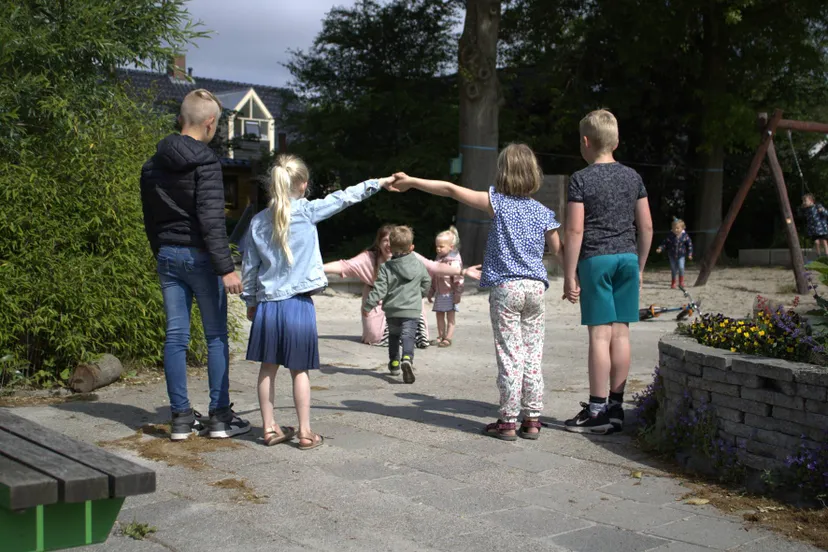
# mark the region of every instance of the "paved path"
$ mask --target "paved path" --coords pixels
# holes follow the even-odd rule
[[[152,540],[136,541],[114,534],[105,545],[84,551],[306,551],[458,551],[699,552],[713,550],[756,552],[808,551],[816,549],[749,527],[709,506],[689,506],[679,499],[688,491],[633,446],[628,435],[590,438],[545,428],[540,440],[508,443],[479,435],[480,428],[496,416],[495,367],[485,295],[465,297],[454,348],[417,353],[418,382],[408,386],[385,375],[385,351],[357,343],[357,301],[340,297],[318,297],[323,369],[313,379],[313,428],[327,437],[326,447],[304,453],[286,444],[267,449],[258,442],[259,427],[241,440],[241,448],[203,454],[207,467],[200,471],[148,461],[125,449],[117,452],[158,470],[158,492],[126,500],[119,522],[142,521],[158,528]],[[163,383],[102,391],[97,402],[17,409],[18,413],[78,438],[95,442],[128,436],[145,423],[164,423],[168,417]],[[586,394],[586,340],[573,308],[559,306],[555,287],[546,300],[560,314],[549,314],[545,356],[547,420],[556,424],[574,414]],[[657,358],[657,338],[675,327],[670,322],[658,321],[634,328],[634,370],[630,385],[640,387],[647,383]],[[235,360],[231,374],[231,393],[237,410],[260,426],[255,395],[256,365]],[[280,374],[277,406],[283,424],[295,424],[286,374]],[[237,498],[238,492],[208,485],[230,477],[247,482],[261,503]],[[205,408],[206,380],[194,376],[189,384],[196,407]],[[645,471],[642,480],[631,478],[631,471]]]

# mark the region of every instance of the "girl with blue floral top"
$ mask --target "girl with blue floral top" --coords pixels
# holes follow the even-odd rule
[[[543,408],[543,389],[542,357],[545,328],[545,312],[544,293],[549,285],[543,258],[545,245],[562,262],[562,246],[557,230],[560,225],[552,211],[530,197],[540,189],[543,176],[535,155],[526,144],[512,144],[503,149],[498,157],[496,183],[488,192],[471,190],[448,182],[418,179],[399,173],[391,187],[400,191],[415,188],[432,194],[451,198],[485,213],[492,219],[481,272],[475,267],[466,269],[466,274],[480,280],[480,286],[490,288],[490,314],[496,350],[498,370],[497,384],[500,394],[499,420],[485,427],[484,433],[503,440],[514,441],[519,437],[537,440],[540,430],[539,417]],[[518,430],[517,423],[521,411],[525,414]]]
[[[685,269],[686,259],[693,260],[693,246],[692,241],[686,231],[686,226],[683,220],[674,218],[671,228],[671,232],[656,250],[657,254],[666,251],[671,267],[672,281],[671,288],[676,290],[677,280],[678,276],[678,285],[683,289],[685,284]]]
[[[248,232],[242,267],[243,298],[248,306],[247,316],[252,323],[246,359],[262,363],[258,380],[258,391],[265,444],[271,446],[298,437],[300,450],[310,450],[321,445],[325,439],[310,430],[310,385],[308,371],[320,368],[315,307],[311,296],[328,285],[323,267],[316,224],[373,195],[392,181],[393,177],[369,180],[317,200],[304,199],[309,179],[309,170],[302,160],[292,155],[279,155],[271,173],[269,207],[252,218]],[[289,369],[293,382],[293,396],[299,424],[298,429],[277,425],[273,414],[274,382],[279,366]]]

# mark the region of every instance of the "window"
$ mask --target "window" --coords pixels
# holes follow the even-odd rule
[[[259,121],[251,120],[244,120],[244,134],[251,137],[255,136],[256,138],[261,139],[262,135],[260,127]]]
[[[238,208],[238,175],[225,175],[223,178],[225,201],[225,209],[234,209]]]

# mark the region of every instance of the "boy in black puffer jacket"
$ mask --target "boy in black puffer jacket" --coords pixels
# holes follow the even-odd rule
[[[224,209],[225,201],[221,167],[217,156],[207,145],[214,137],[221,113],[221,104],[210,91],[200,89],[189,93],[182,103],[179,119],[182,127],[181,133],[168,136],[158,143],[156,154],[142,167],[141,190],[145,230],[157,262],[166,316],[166,338],[164,350],[164,367],[172,415],[171,440],[182,440],[194,433],[221,439],[250,431],[250,424],[234,415],[229,400],[229,352],[227,326],[227,301],[225,292],[240,294],[242,286],[231,257],[226,230]],[[190,313],[193,295],[198,302],[208,349],[208,374],[210,393],[209,420],[191,408],[187,393],[186,355],[189,344]]]

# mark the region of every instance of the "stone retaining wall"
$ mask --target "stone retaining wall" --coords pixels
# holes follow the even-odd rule
[[[740,460],[749,468],[763,470],[781,467],[788,456],[794,454],[802,444],[816,448],[825,441],[828,428],[828,369],[818,366],[734,353],[701,345],[694,340],[678,335],[667,335],[659,341],[659,369],[665,392],[665,413],[673,412],[685,400],[690,400],[694,409],[703,403],[714,407],[719,437],[741,449]]]

